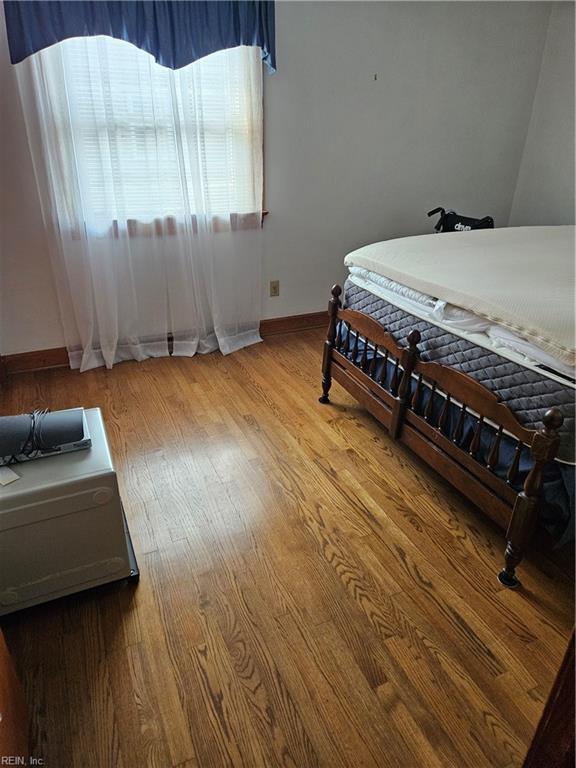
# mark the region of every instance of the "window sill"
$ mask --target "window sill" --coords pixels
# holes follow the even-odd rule
[[[111,233],[114,238],[119,238],[124,231],[129,238],[142,237],[168,237],[177,235],[182,229],[182,225],[175,216],[168,216],[161,218],[157,218],[151,221],[143,222],[133,219],[128,219],[122,228],[117,220],[112,221]],[[209,232],[215,233],[261,229],[264,216],[269,215],[267,210],[261,213],[233,214],[226,216],[214,216],[207,220]],[[198,217],[194,215],[185,218],[189,227],[191,223],[192,234],[197,235],[201,230]]]

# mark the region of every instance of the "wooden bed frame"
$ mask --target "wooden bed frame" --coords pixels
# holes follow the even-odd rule
[[[559,444],[558,431],[564,420],[558,408],[549,409],[544,416],[542,430],[530,430],[521,425],[513,413],[495,394],[466,374],[450,367],[419,359],[420,332],[414,329],[407,337],[407,346],[403,347],[375,320],[361,312],[342,308],[340,297],[343,289],[335,284],[329,304],[329,322],[323,357],[321,403],[329,403],[329,392],[333,378],[359,401],[388,431],[391,437],[405,444],[506,531],[505,566],[497,577],[504,586],[515,589],[520,583],[515,572],[534,531],[537,517],[537,508],[545,464],[555,458]],[[516,440],[515,450],[504,480],[492,471],[499,461],[500,446],[503,433]],[[534,462],[519,493],[514,487],[523,446],[529,447]],[[477,422],[468,450],[459,446],[466,414],[475,415]],[[478,455],[484,422],[492,424],[495,436],[485,459]],[[393,364],[391,381],[378,380],[377,352],[384,360],[383,370]],[[457,422],[449,435],[447,427],[450,406],[459,407]],[[433,395],[443,395],[444,403],[439,414],[434,414]],[[428,388],[429,394],[425,407],[419,407],[424,386]],[[374,349],[370,360],[368,348]]]

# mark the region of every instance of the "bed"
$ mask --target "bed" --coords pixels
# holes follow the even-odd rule
[[[524,227],[409,237],[372,244],[352,252],[344,259],[349,272],[343,291],[335,284],[329,304],[329,322],[322,363],[322,403],[328,403],[332,379],[338,381],[387,429],[391,437],[408,446],[507,532],[503,566],[497,578],[507,588],[520,585],[516,572],[538,524],[544,525],[562,542],[570,538],[574,523],[574,239],[575,227]]]

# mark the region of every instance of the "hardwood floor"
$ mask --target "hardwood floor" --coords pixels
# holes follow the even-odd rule
[[[573,620],[572,587],[541,554],[522,563],[523,591],[506,592],[496,580],[504,546],[504,535],[404,449],[392,443],[380,427],[335,383],[330,406],[319,405],[321,330],[272,338],[231,356],[159,359],[81,374],[60,370],[11,377],[1,403],[4,414],[40,407],[102,406],[141,572],[140,586],[110,586],[13,615],[3,622],[31,707],[33,753],[48,768],[219,768],[225,766],[289,766],[435,768],[520,766],[567,644]]]

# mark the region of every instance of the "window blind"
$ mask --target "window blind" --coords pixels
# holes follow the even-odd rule
[[[261,169],[255,168],[254,142],[261,144],[261,115],[255,114],[254,99],[259,92],[255,76],[254,49],[243,47],[219,51],[177,71],[157,65],[150,55],[126,42],[106,37],[69,39],[43,52],[49,66],[63,68],[66,98],[53,99],[53,113],[56,133],[71,139],[74,147],[77,181],[87,222],[106,225],[118,217],[145,221],[168,216],[245,214],[261,210]]]

